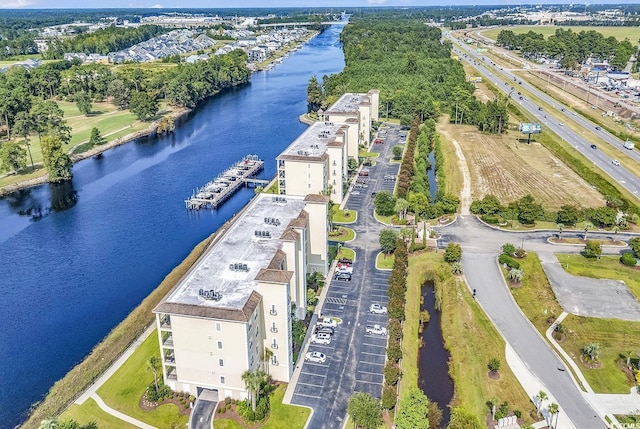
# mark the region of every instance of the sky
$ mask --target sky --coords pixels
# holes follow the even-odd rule
[[[570,0],[544,0],[540,1],[524,0],[391,0],[239,0],[119,0],[0,0],[0,8],[12,9],[23,8],[156,8],[228,8],[255,7],[267,8],[288,7],[334,7],[401,6],[427,6],[485,4],[498,5],[514,5],[526,3],[533,3],[537,4],[546,3],[570,3]],[[593,4],[622,3],[639,3],[640,0],[597,0],[589,2]]]

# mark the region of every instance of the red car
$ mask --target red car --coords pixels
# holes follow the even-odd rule
[[[384,142],[384,140],[380,139],[375,139],[374,142],[376,144],[383,144]]]

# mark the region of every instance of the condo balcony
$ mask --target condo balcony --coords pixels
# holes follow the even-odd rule
[[[173,338],[171,334],[167,334],[169,335],[163,335],[163,339],[162,343],[163,347],[172,348],[174,348]]]
[[[160,328],[164,330],[170,330],[171,328],[171,323],[170,316],[164,316],[166,317],[162,317],[160,321]]]
[[[278,328],[274,326],[273,325],[270,329],[270,332],[275,333],[279,332],[278,331]]]

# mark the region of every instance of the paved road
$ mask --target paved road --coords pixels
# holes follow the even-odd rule
[[[463,262],[466,278],[470,288],[477,290],[477,298],[479,302],[505,338],[530,371],[543,382],[547,389],[558,401],[560,405],[576,426],[581,429],[600,429],[606,427],[581,392],[572,381],[568,372],[557,368],[565,368],[564,363],[553,353],[548,345],[522,313],[510,294],[496,260],[501,245],[507,242],[525,245],[526,250],[546,251],[558,251],[560,246],[554,246],[546,242],[549,232],[510,233],[489,228],[472,216],[459,216],[457,221],[452,225],[440,228],[442,236],[440,245],[444,246],[448,242],[458,242],[463,249]],[[612,253],[617,250],[609,249]],[[522,243],[517,241],[522,238]]]
[[[520,101],[517,91],[520,85],[544,101],[558,107],[558,109],[563,108],[561,104],[532,86],[516,77],[507,70],[500,70],[489,61],[482,61],[483,56],[475,51],[468,45],[448,35],[454,44],[454,52],[460,55],[462,59],[474,65],[478,72],[503,91],[508,94],[527,111],[546,127],[553,131],[591,161],[612,178],[638,198],[640,198],[640,179],[622,165],[616,166],[612,164],[613,159],[596,149],[590,149],[591,142],[584,139],[581,135],[570,128],[561,125],[552,117],[547,118],[545,110],[539,110],[539,106],[525,97]],[[609,142],[616,147],[621,148],[622,142],[602,129],[599,134],[602,139]],[[579,122],[593,130],[596,126],[582,117]],[[574,116],[568,107],[564,106],[567,117],[578,120],[578,115]],[[627,154],[640,160],[640,154],[624,150]]]
[[[348,398],[355,392],[365,392],[379,398],[381,394],[387,338],[366,334],[365,327],[369,324],[387,325],[387,315],[375,315],[368,312],[370,304],[377,303],[386,306],[388,299],[387,293],[389,272],[375,269],[375,258],[379,251],[378,236],[381,226],[373,217],[372,191],[392,190],[394,182],[383,179],[386,174],[396,175],[400,164],[378,162],[376,166],[370,167],[366,187],[358,187],[349,197],[345,207],[358,212],[358,220],[349,226],[356,231],[356,238],[345,246],[354,249],[356,254],[351,282],[332,280],[329,285],[322,309],[322,316],[340,317],[343,321],[336,329],[332,342],[328,345],[309,344],[308,351],[319,351],[326,354],[328,360],[323,364],[307,362],[302,364],[291,402],[295,404],[312,407],[314,412],[307,426],[313,428],[342,428],[346,418]],[[388,160],[394,142],[398,141],[398,126],[389,130],[385,145],[373,145],[372,151],[380,151],[380,159]]]

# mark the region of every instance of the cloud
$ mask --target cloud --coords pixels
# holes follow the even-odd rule
[[[150,7],[153,8],[160,9],[164,7],[160,4],[156,4]]]
[[[33,4],[33,2],[29,0],[3,0],[0,4],[0,9],[15,9],[27,7]]]
[[[367,0],[367,3],[370,4],[383,4],[387,1],[385,0]]]

